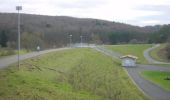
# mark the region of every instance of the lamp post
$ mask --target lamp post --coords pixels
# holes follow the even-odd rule
[[[81,42],[81,48],[82,46],[82,40],[83,36],[80,36]]]
[[[18,69],[20,69],[20,15],[19,11],[22,10],[22,6],[16,6],[16,10],[18,11]]]
[[[72,39],[72,35],[68,35],[70,36],[70,49],[71,47]]]

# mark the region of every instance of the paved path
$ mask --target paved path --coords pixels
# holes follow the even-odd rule
[[[0,58],[0,69],[8,66],[11,64],[16,63],[18,60],[17,55],[12,55],[14,56],[11,56]],[[38,52],[33,52],[21,55],[20,58],[20,60],[22,60],[33,57],[43,54],[51,52],[56,51],[67,49],[69,48],[61,48],[59,49],[54,49],[46,50]]]
[[[140,72],[146,70],[153,70],[170,71],[170,67],[164,67],[152,65],[137,65],[137,67],[126,68],[126,69],[128,72],[128,73],[135,82],[142,90],[142,91],[154,100],[170,100],[170,91],[168,91],[164,89],[158,85],[157,85],[154,83],[150,81],[146,80],[142,77],[141,78]]]
[[[143,92],[152,99],[155,100],[170,100],[170,91],[168,91],[164,89],[158,85],[156,85],[156,84],[144,79],[145,78],[141,77],[140,72],[146,70],[155,70],[168,71],[166,70],[170,71],[170,67],[165,67],[153,65],[144,65],[138,64],[137,67],[131,67],[129,68],[125,67],[125,68],[130,76],[138,87]],[[93,48],[96,49],[98,51],[99,51],[107,55],[115,58],[119,58],[118,56],[122,55],[120,54],[115,52],[113,53],[112,54],[110,50],[106,50],[106,48],[100,47],[95,47],[97,48]]]
[[[170,64],[170,63],[162,62],[158,61],[154,59],[150,56],[149,52],[154,49],[159,47],[160,45],[161,44],[156,44],[158,45],[155,45],[152,47],[145,50],[144,50],[143,54],[146,60],[151,64]]]

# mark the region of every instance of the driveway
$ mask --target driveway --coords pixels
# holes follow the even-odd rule
[[[33,57],[43,54],[55,51],[58,51],[67,49],[69,48],[60,48],[58,49],[54,49],[46,50],[38,52],[33,52],[21,55],[20,56],[20,60],[22,60]],[[0,69],[1,69],[10,65],[11,64],[16,63],[18,60],[17,55],[12,55],[14,56],[11,56],[0,58]]]
[[[145,78],[141,77],[140,72],[146,70],[155,70],[170,71],[170,67],[165,67],[153,65],[146,65],[138,64],[137,67],[128,67],[130,68],[124,67],[127,71],[129,75],[133,80],[139,89],[143,92],[145,92],[143,93],[151,98],[151,99],[156,100],[170,100],[170,91],[168,91],[158,85],[156,85],[156,84],[144,79]],[[114,52],[103,47],[95,47],[94,49],[105,54],[114,58],[115,58],[119,59],[121,55],[122,54],[120,54],[116,52]],[[146,52],[149,54],[149,51]]]

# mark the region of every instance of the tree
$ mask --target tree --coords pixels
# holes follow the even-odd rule
[[[151,43],[166,43],[168,39],[169,36],[170,38],[170,25],[165,25],[157,32],[155,32],[150,35],[149,40],[148,42]]]
[[[138,43],[137,39],[133,39],[128,42],[132,44],[137,44]]]
[[[166,54],[168,55],[166,55],[169,60],[170,58],[170,38],[169,36],[168,42],[166,46]]]
[[[91,35],[92,43],[99,44],[103,43],[102,42],[99,36],[99,35],[92,33]]]
[[[7,44],[8,38],[4,30],[0,33],[0,43],[1,47],[7,47]]]
[[[37,46],[40,46],[42,49],[43,45],[43,42],[41,33],[30,33],[24,32],[21,36],[21,47],[24,48],[28,50],[35,50]]]

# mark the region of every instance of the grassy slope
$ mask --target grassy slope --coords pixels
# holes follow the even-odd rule
[[[151,51],[150,52],[151,57],[159,61],[166,62],[168,62],[166,58],[161,56],[165,56],[157,53],[160,53],[160,50],[164,48],[165,48],[166,44],[160,44],[162,45],[158,48],[156,48]],[[164,54],[163,52],[162,54]]]
[[[118,45],[106,46],[107,48],[120,53],[125,55],[130,54],[138,57],[137,63],[142,63],[146,64],[147,62],[148,61],[144,58],[143,53],[144,50],[152,46],[151,44],[135,44],[131,45]]]
[[[164,79],[168,76],[170,76],[170,72],[164,71],[143,71],[142,74],[145,78],[150,80],[158,84],[166,89],[170,90],[170,80],[166,80]]]
[[[43,55],[38,57],[32,58],[24,61],[19,72],[15,65],[3,70],[0,70],[0,99],[5,100],[3,99],[9,100],[13,99],[14,100],[28,100],[32,99],[51,100],[58,100],[56,99],[63,100],[145,100],[147,99],[134,85],[126,74],[122,67],[120,67],[120,63],[100,53],[91,49],[75,49],[71,50],[60,51]]]

